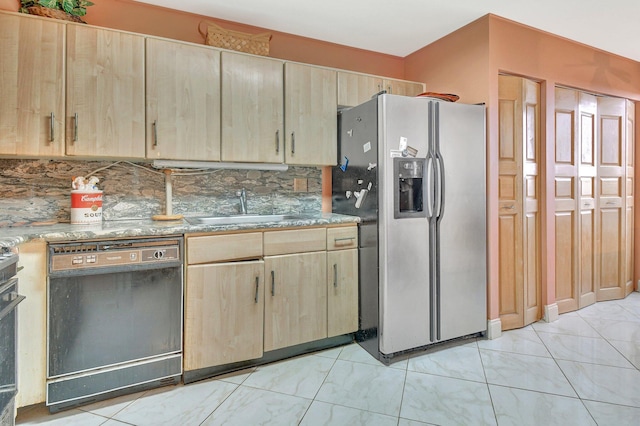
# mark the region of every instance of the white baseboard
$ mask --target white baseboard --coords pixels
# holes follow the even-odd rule
[[[502,333],[501,322],[500,318],[496,319],[490,320],[487,321],[487,338],[491,340],[492,339],[498,338],[500,337]]]
[[[544,306],[544,313],[543,320],[546,322],[553,322],[559,319],[559,313],[558,306],[556,303],[552,303],[552,304]]]

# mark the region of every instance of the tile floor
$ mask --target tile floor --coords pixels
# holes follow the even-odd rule
[[[381,365],[356,344],[304,356],[197,383],[162,388],[126,396],[52,415],[41,406],[22,409],[16,422],[21,425],[185,425],[395,425],[399,426],[436,425],[640,425],[640,293],[633,293],[624,300],[599,303],[576,312],[561,315],[558,321],[551,323],[539,322],[525,328],[506,332],[496,340],[474,339],[445,348],[415,354],[388,367]]]

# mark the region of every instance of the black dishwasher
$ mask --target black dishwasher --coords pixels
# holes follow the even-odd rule
[[[182,317],[183,293],[182,236],[110,241],[87,241],[49,244],[48,298],[47,391],[46,402],[51,412],[73,407],[122,394],[179,382],[182,372]]]

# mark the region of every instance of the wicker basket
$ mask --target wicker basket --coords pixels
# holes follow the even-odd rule
[[[29,14],[52,18],[80,23],[87,23],[79,17],[74,15],[69,14],[62,10],[49,8],[38,5],[34,5],[27,8]]]
[[[199,25],[198,30],[205,39],[205,44],[226,49],[259,55],[269,56],[269,42],[271,38],[271,33],[251,34],[225,29],[212,22],[206,22],[202,21]],[[207,24],[207,29],[206,35],[202,29],[202,24]]]

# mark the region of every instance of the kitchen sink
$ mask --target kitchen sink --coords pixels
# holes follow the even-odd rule
[[[263,215],[244,214],[240,215],[222,216],[200,217],[185,217],[185,220],[192,225],[224,225],[235,224],[256,223],[277,222],[287,220],[301,219],[301,216],[284,214],[267,214]]]

